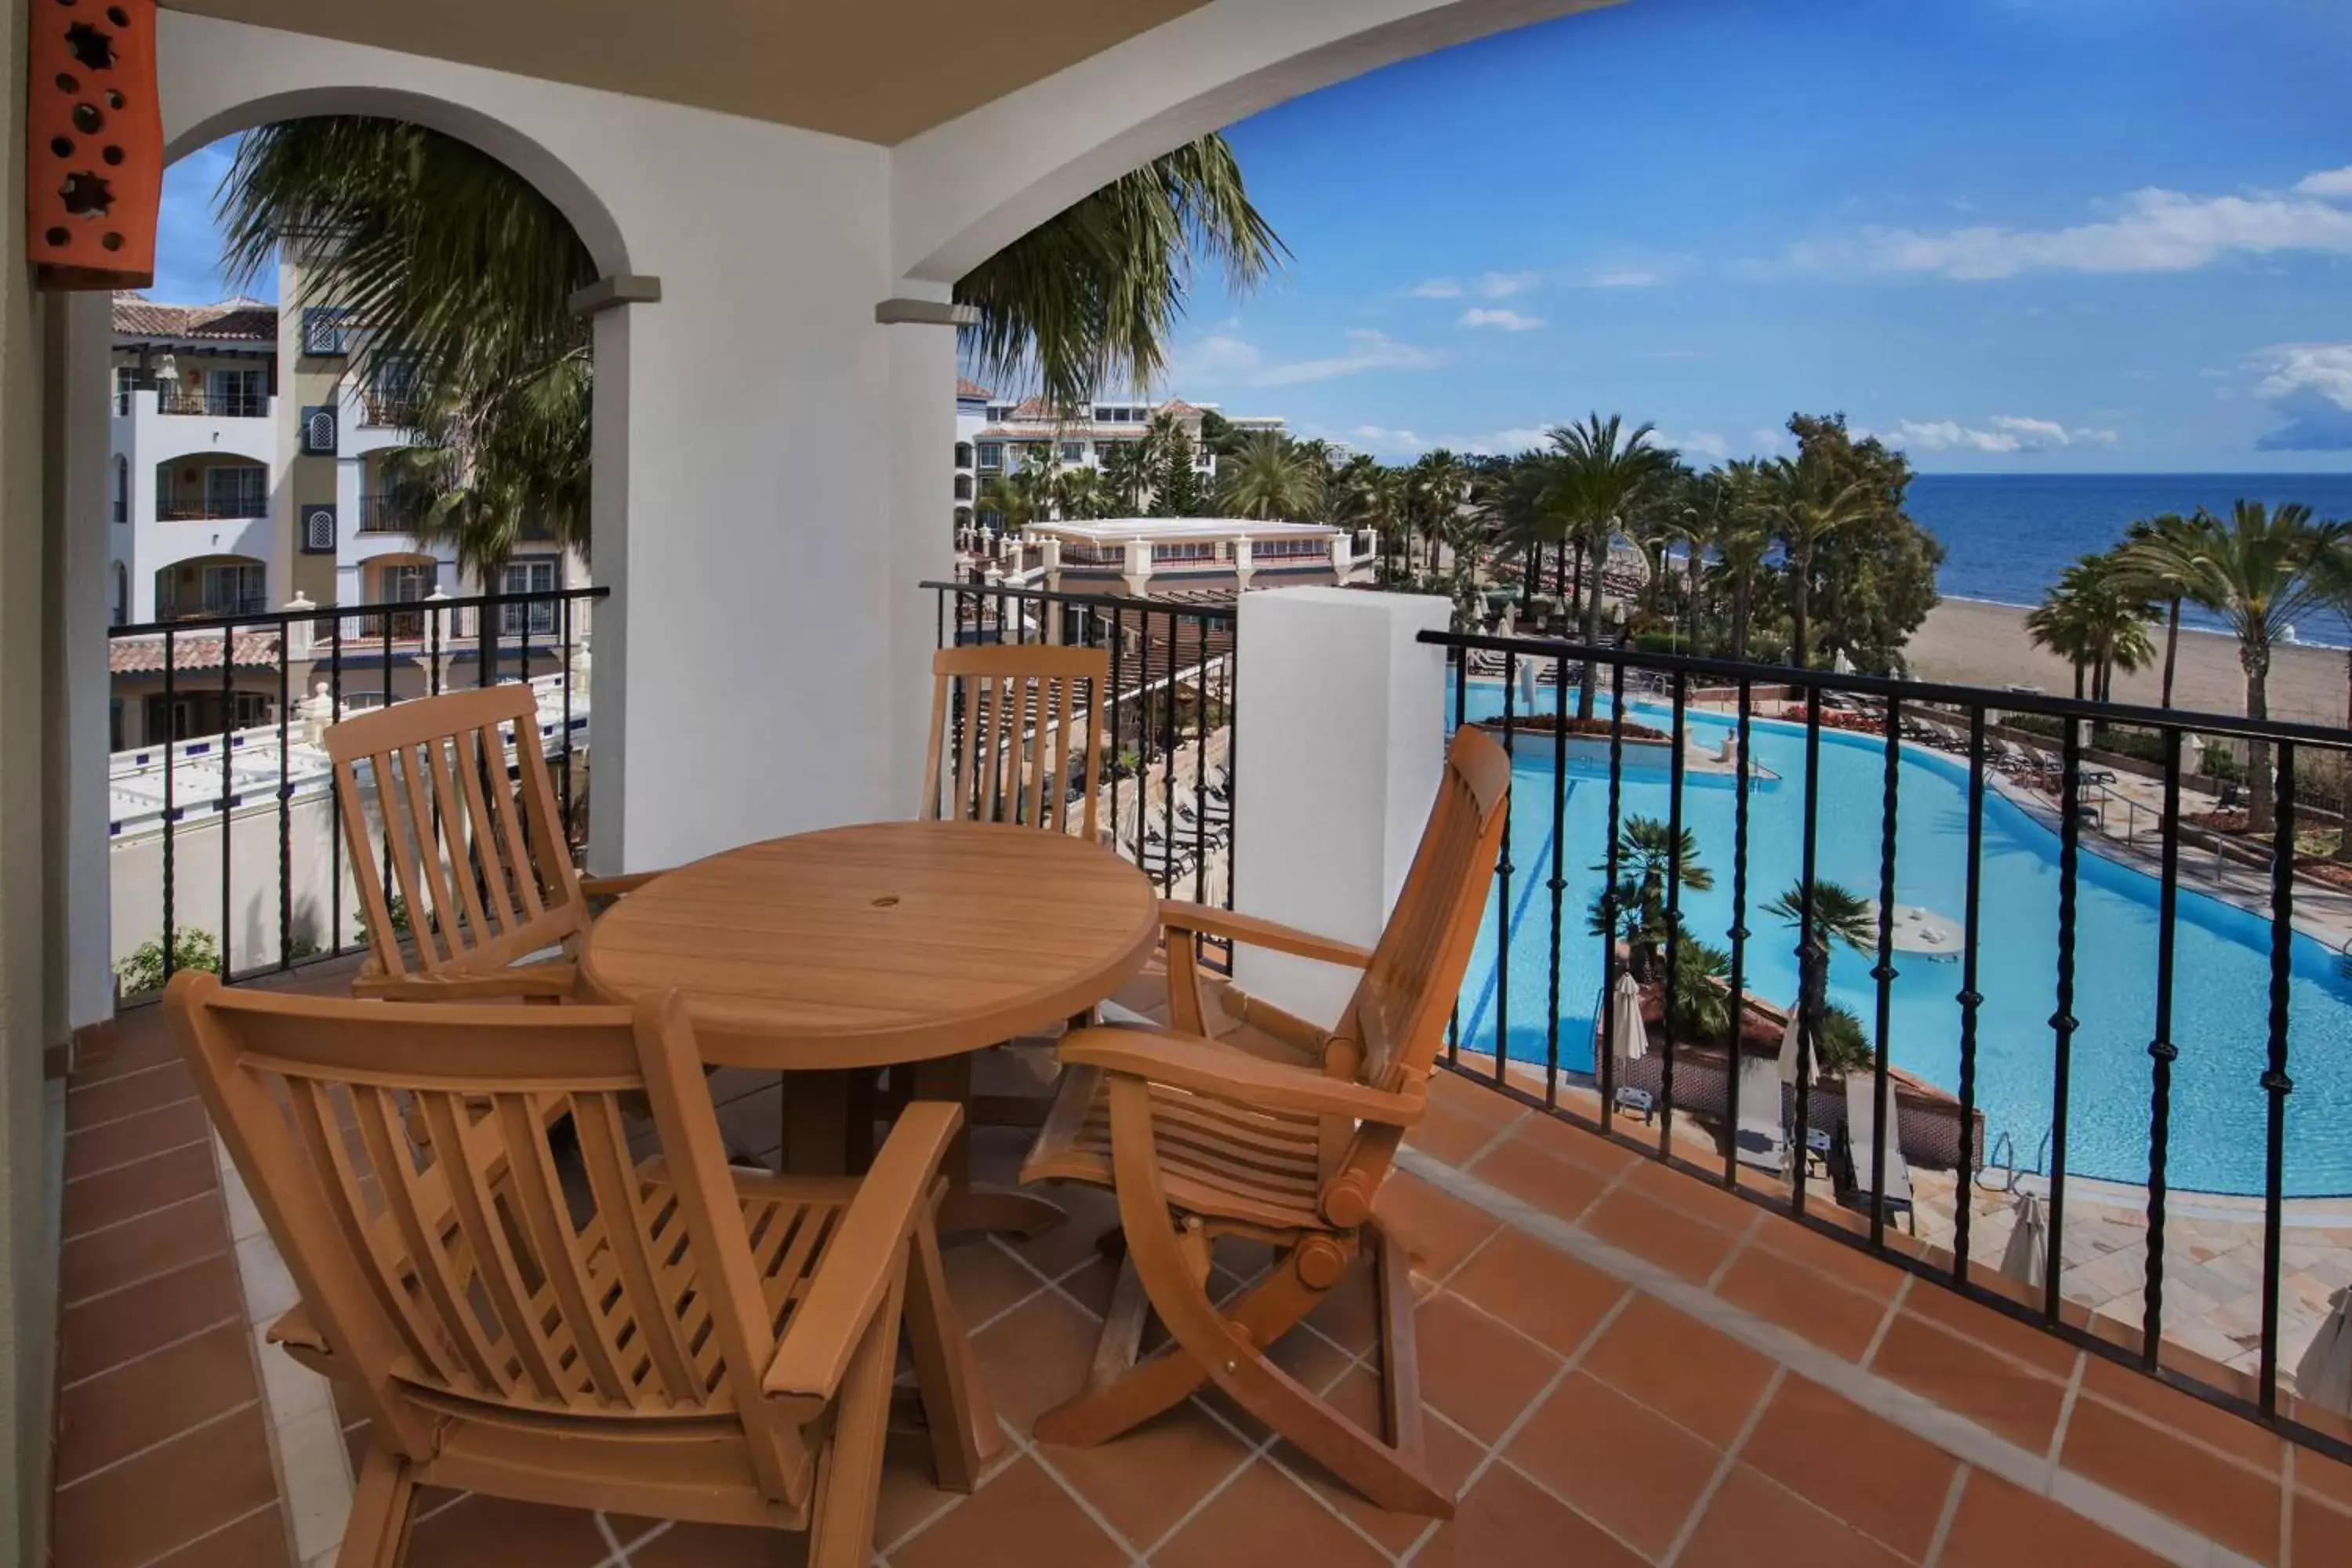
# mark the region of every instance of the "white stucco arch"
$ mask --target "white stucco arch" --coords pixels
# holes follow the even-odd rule
[[[1296,96],[1400,60],[1486,35],[1620,0],[1211,0],[1210,4],[904,142],[892,151],[893,253],[899,274],[912,284],[949,285],[987,257],[1073,202],[1163,152]]]
[[[588,247],[601,277],[631,273],[626,240],[610,210],[579,174],[541,142],[479,106],[406,88],[355,80],[302,86],[234,101],[221,101],[223,82],[208,75],[184,75],[167,70],[163,77],[167,164],[223,138],[280,121],[326,115],[364,115],[415,123],[466,142],[511,167],[559,208]],[[194,90],[211,85],[213,92]]]

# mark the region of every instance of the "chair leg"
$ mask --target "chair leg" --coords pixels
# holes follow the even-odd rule
[[[396,1568],[404,1555],[412,1511],[415,1486],[410,1463],[380,1444],[372,1445],[363,1459],[344,1534],[336,1559],[336,1568]]]
[[[819,1474],[807,1555],[808,1568],[867,1568],[875,1552],[873,1539],[906,1279],[902,1272],[857,1344],[837,1395],[834,1429]]]
[[[1161,1300],[1138,1268],[1137,1248],[1130,1248],[1097,1349],[1087,1388],[1039,1417],[1034,1429],[1039,1440],[1073,1447],[1090,1447],[1116,1437],[1181,1403],[1211,1377],[1192,1348],[1175,1339],[1147,1358],[1136,1359],[1142,1318],[1120,1310],[1130,1291],[1158,1307]],[[1278,1266],[1222,1311],[1210,1305],[1171,1230],[1164,1243],[1181,1271],[1182,1287],[1223,1326],[1216,1331],[1260,1346],[1272,1344],[1313,1310],[1324,1294],[1300,1283],[1294,1269]]]
[[[976,1488],[982,1468],[1003,1447],[1003,1439],[976,1371],[965,1326],[947,1288],[933,1217],[926,1213],[911,1239],[905,1319],[939,1485],[948,1489],[969,1493]]]

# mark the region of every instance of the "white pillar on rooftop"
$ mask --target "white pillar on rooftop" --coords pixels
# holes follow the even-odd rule
[[[1421,632],[1447,627],[1452,606],[1441,597],[1300,586],[1245,595],[1239,601],[1236,648],[1234,816],[1235,907],[1243,911],[1341,940],[1371,946],[1400,891],[1443,773],[1445,668],[1443,648],[1418,641]],[[1243,946],[1236,954],[1235,980],[1245,989],[1316,1024],[1333,1024],[1358,978],[1354,973]]]

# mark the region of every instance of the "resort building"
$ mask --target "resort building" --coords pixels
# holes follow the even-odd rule
[[[420,542],[388,513],[383,494],[384,457],[414,441],[410,388],[391,370],[362,376],[356,343],[331,305],[285,310],[250,299],[184,306],[127,294],[114,297],[108,467],[106,611],[110,626],[267,614],[300,598],[315,605],[404,603],[483,593],[544,593],[585,582],[585,565],[545,534],[526,538],[491,584],[461,569],[449,548]],[[190,671],[165,698],[160,633],[113,638],[110,646],[114,749],[276,721],[275,636],[257,629],[231,640],[252,654],[222,689],[218,637],[174,638],[177,669]],[[281,300],[302,297],[296,264],[281,261],[277,282]],[[392,625],[394,643],[425,641],[423,613]],[[551,605],[517,609],[541,636],[553,631]]]
[[[1024,566],[1052,590],[1131,595],[1245,591],[1249,588],[1369,582],[1378,553],[1377,536],[1318,523],[1229,519],[1128,518],[1032,523],[1022,537]]]
[[[1287,424],[1281,416],[1225,416],[1216,403],[1194,403],[1181,399],[1098,401],[1076,410],[1057,410],[1040,396],[1004,402],[967,378],[958,382],[955,501],[960,542],[974,521],[975,501],[992,479],[1035,461],[1062,468],[1105,468],[1117,451],[1142,441],[1155,417],[1172,416],[1193,446],[1193,468],[1205,486],[1215,473],[1216,456],[1203,437],[1203,424],[1213,416],[1234,432],[1285,432]],[[992,526],[990,515],[976,514],[981,526]]]

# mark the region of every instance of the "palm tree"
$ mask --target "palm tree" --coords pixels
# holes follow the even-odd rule
[[[283,238],[302,247],[304,302],[334,301],[359,328],[352,371],[371,380],[395,366],[418,394],[423,450],[394,461],[393,507],[420,537],[452,546],[462,564],[486,576],[501,565],[526,525],[538,524],[562,543],[587,550],[591,375],[589,327],[569,309],[571,294],[597,278],[593,258],[555,205],[505,164],[466,143],[408,123],[370,117],[326,116],[278,122],[247,134],[217,195],[225,274],[242,284],[272,260]]]
[[[1097,519],[1105,515],[1109,492],[1100,470],[1086,466],[1073,466],[1060,470],[1054,478],[1052,495],[1056,512],[1062,519],[1078,521]]]
[[[994,515],[999,533],[1019,533],[1043,514],[1036,483],[1028,477],[1028,469],[999,474],[992,477],[982,489],[975,505],[981,515]]]
[[[2318,552],[2313,570],[2314,578],[2329,604],[2342,616],[2352,616],[2352,524],[2335,522],[2317,525],[2327,534],[2327,543]],[[2352,801],[2338,805],[2342,816],[2335,858],[2338,863],[2352,864]],[[2352,728],[2352,649],[2347,649],[2347,728]],[[2352,959],[2346,960],[2346,972],[2352,974]]]
[[[2186,589],[2182,581],[2166,568],[2164,556],[2134,552],[2129,547],[2165,538],[2182,536],[2200,524],[2175,513],[2164,513],[2151,519],[2134,521],[2126,530],[2124,547],[2116,552],[2118,566],[2134,576],[2137,591],[2146,597],[2163,600],[2167,607],[2167,632],[2160,684],[2160,707],[2171,708],[2182,605]],[[2200,508],[2196,516],[2210,522],[2210,516]]]
[[[1584,548],[1588,561],[1605,560],[1610,539],[1624,528],[1624,520],[1638,500],[1673,470],[1675,453],[1653,444],[1654,426],[1645,424],[1624,433],[1621,416],[1613,414],[1604,420],[1595,412],[1583,424],[1552,428],[1551,479],[1541,505],[1556,516],[1560,537],[1575,540]],[[1581,636],[1588,645],[1598,639],[1602,574],[1597,567],[1590,573],[1590,593],[1583,608]],[[1594,707],[1593,683],[1588,669],[1579,683],[1578,717],[1590,720]]]
[[[1790,576],[1792,632],[1790,663],[1799,668],[1810,666],[1809,614],[1813,562],[1819,547],[1832,535],[1880,515],[1883,506],[1864,480],[1842,483],[1826,461],[1810,453],[1795,459],[1780,458],[1762,469],[1759,505],[1787,561]]]
[[[1764,501],[1763,463],[1753,458],[1735,460],[1724,469],[1730,510],[1716,541],[1722,565],[1731,583],[1731,658],[1747,659],[1755,582],[1774,542]]]
[[[1430,545],[1429,571],[1438,569],[1439,545],[1455,534],[1455,525],[1468,485],[1468,477],[1459,458],[1448,449],[1435,448],[1417,459],[1404,477],[1403,493],[1410,525]]]
[[[2119,668],[2127,674],[2145,667],[2155,656],[2144,625],[2155,609],[2139,589],[2141,575],[2112,553],[2093,553],[2069,565],[2025,622],[2030,637],[2038,645],[2068,659],[2074,669],[2075,698],[2084,698],[2086,672],[2090,678],[2089,696],[2096,700],[2111,700],[2113,675]]]
[[[1622,937],[1628,944],[1636,978],[1646,982],[1652,975],[1655,953],[1665,939],[1664,890],[1670,879],[1690,890],[1704,891],[1713,888],[1712,873],[1699,861],[1696,835],[1685,827],[1677,837],[1667,822],[1637,814],[1627,817],[1620,828],[1617,849],[1618,882],[1592,903],[1590,924],[1594,933]],[[1605,860],[1591,868],[1605,875],[1609,868]]]
[[[978,378],[999,385],[1034,383],[1056,407],[1083,404],[1105,382],[1144,386],[1162,373],[1166,341],[1183,311],[1196,254],[1216,264],[1236,293],[1253,288],[1286,258],[1287,250],[1248,198],[1237,162],[1223,136],[1212,134],[1175,149],[1082,199],[990,258],[956,283],[954,302],[976,308],[980,319],[963,331],[963,350]]]
[[[1801,1014],[1809,1002],[1821,1003],[1825,994],[1828,969],[1833,941],[1861,952],[1874,951],[1876,936],[1870,902],[1837,882],[1817,879],[1810,887],[1801,879],[1768,904],[1767,911],[1801,934],[1801,992],[1796,1005]],[[1834,1028],[1827,1015],[1836,1009],[1823,1005],[1811,1045],[1816,1068],[1843,1067],[1844,1052],[1832,1052],[1828,1037]],[[1803,937],[1810,908],[1811,940]]]
[[[282,121],[247,134],[218,198],[226,274],[247,280],[272,258],[282,237],[334,236],[333,245],[304,257],[310,297],[345,307],[364,330],[353,368],[368,375],[399,363],[428,413],[419,434],[444,455],[401,459],[419,530],[452,529],[460,560],[493,565],[526,521],[585,552],[588,542],[589,327],[569,306],[572,295],[599,276],[593,257],[554,205],[505,164],[461,142],[411,124],[369,117],[322,116]],[[1077,405],[1108,378],[1141,384],[1162,367],[1164,344],[1191,289],[1196,255],[1218,266],[1234,290],[1255,287],[1287,253],[1247,196],[1230,146],[1214,134],[1176,149],[1084,198],[1001,250],[956,284],[955,300],[979,312],[964,341],[971,360],[1006,384],[1032,376],[1056,405]]]
[[[1150,492],[1150,468],[1148,456],[1141,442],[1121,441],[1110,445],[1102,464],[1101,475],[1108,501],[1131,514],[1139,514],[1148,503]]]
[[[1221,459],[1218,501],[1225,515],[1272,521],[1300,521],[1314,517],[1321,508],[1323,482],[1322,464],[1313,454],[1275,431],[1251,431],[1235,437],[1230,455]]]
[[[2128,543],[2123,547],[2128,569],[2145,577],[2177,583],[2183,596],[2224,617],[2236,636],[2246,682],[2245,716],[2259,721],[2267,719],[2267,679],[2274,645],[2298,615],[2327,597],[2327,574],[2314,566],[2345,537],[2342,524],[2315,524],[2309,506],[2287,502],[2272,510],[2260,501],[2236,500],[2229,521],[2201,516],[2184,530]],[[2274,789],[2267,742],[2249,745],[2249,829],[2264,834],[2274,827]]]

